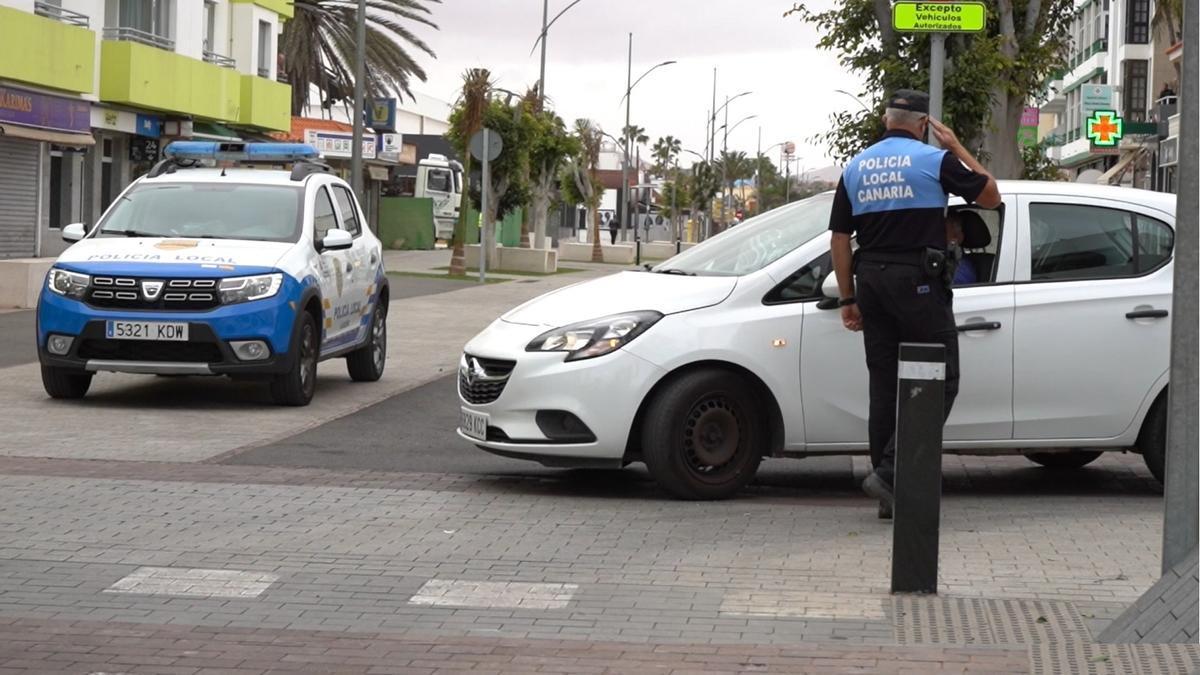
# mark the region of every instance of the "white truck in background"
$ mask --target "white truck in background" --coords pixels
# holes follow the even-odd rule
[[[426,197],[432,199],[436,238],[449,241],[453,235],[455,225],[459,218],[463,187],[463,166],[457,161],[448,159],[445,155],[432,153],[418,162],[413,195],[419,198]]]

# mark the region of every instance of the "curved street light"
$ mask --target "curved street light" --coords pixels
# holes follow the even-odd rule
[[[711,159],[711,153],[715,151],[715,133],[717,129],[715,122],[718,113],[726,109],[729,104],[735,100],[744,96],[752,94],[753,90],[747,90],[727,99],[723,105],[714,109],[710,117],[709,124],[709,129],[707,150],[709,151]],[[728,114],[726,111],[726,124],[728,121]]]
[[[864,111],[870,113],[873,111],[863,103],[860,98],[844,90],[840,89],[835,89],[834,92],[839,93],[851,98],[862,107]]]
[[[546,55],[546,37],[549,29],[561,16],[583,0],[575,0],[562,10],[551,20],[547,21],[548,11],[548,0],[543,0],[544,4],[543,9],[543,24],[542,29],[532,47],[529,55],[532,56],[539,43],[541,44],[541,55],[540,70],[538,84],[539,100],[544,103],[545,95],[545,88],[544,84]]]
[[[659,63],[646,71],[629,87],[619,103],[624,101],[629,95],[632,89],[636,87],[638,83],[653,71],[659,68],[677,63],[675,60],[670,60]]]

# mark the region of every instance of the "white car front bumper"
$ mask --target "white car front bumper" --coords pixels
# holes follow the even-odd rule
[[[460,427],[459,435],[482,448],[503,455],[535,460],[552,466],[619,466],[625,452],[636,413],[646,395],[665,373],[662,369],[622,349],[600,357],[572,362],[565,362],[565,354],[525,352],[525,348],[533,339],[545,331],[546,327],[514,324],[498,320],[467,344],[464,351],[467,356],[488,360],[516,362],[499,396],[490,402],[471,403],[464,395],[464,371],[459,367],[459,398],[464,409],[488,416],[488,441],[468,437]],[[595,440],[567,442],[550,439],[537,421],[538,411],[560,411],[572,414],[585,425]]]

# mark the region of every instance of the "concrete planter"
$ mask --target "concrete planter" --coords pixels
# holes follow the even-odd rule
[[[559,254],[562,261],[592,262],[593,243],[580,243],[561,241],[559,247]],[[633,264],[635,260],[635,249],[632,243],[612,245],[602,244],[603,261],[607,263]]]
[[[35,308],[42,287],[45,283],[46,276],[54,261],[54,258],[33,258],[31,259],[13,259],[0,261],[0,309],[9,309],[13,308],[30,309]]]
[[[656,241],[642,243],[642,259],[663,260],[676,256],[675,242],[667,242]]]
[[[551,249],[513,248],[501,246],[497,250],[497,260],[488,260],[488,268],[494,270],[503,270],[515,272],[526,272],[544,274],[551,274],[557,271],[558,251]],[[466,265],[468,269],[479,269],[480,245],[474,244],[465,246]]]

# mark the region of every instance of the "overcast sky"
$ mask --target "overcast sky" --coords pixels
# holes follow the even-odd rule
[[[631,121],[645,128],[652,141],[668,133],[682,139],[684,148],[704,152],[706,111],[711,107],[714,66],[717,70],[718,108],[730,96],[748,90],[754,91],[729,105],[731,127],[745,115],[758,116],[739,125],[728,138],[729,148],[754,154],[760,125],[763,149],[785,140],[795,141],[800,162],[809,170],[831,164],[825,148],[810,143],[809,137],[827,127],[830,112],[859,107],[855,100],[834,92],[836,88],[858,93],[858,81],[842,70],[831,53],[815,50],[816,32],[795,17],[781,18],[792,2],[780,0],[583,0],[550,28],[546,69],[547,95],[556,112],[570,124],[580,116],[596,120],[608,132],[617,135],[625,120],[622,99],[626,82],[628,34],[633,33],[633,79],[658,62],[677,61],[650,74],[633,91]],[[452,102],[461,86],[461,75],[468,67],[488,67],[501,87],[520,92],[538,80],[539,53],[529,54],[541,28],[542,0],[448,0],[431,6],[438,31],[420,27],[418,32],[436,52],[437,60],[422,59],[429,80],[413,89]],[[550,18],[569,4],[570,0],[550,0]],[[819,10],[833,0],[817,0],[810,5]],[[778,159],[778,148],[768,153]]]

